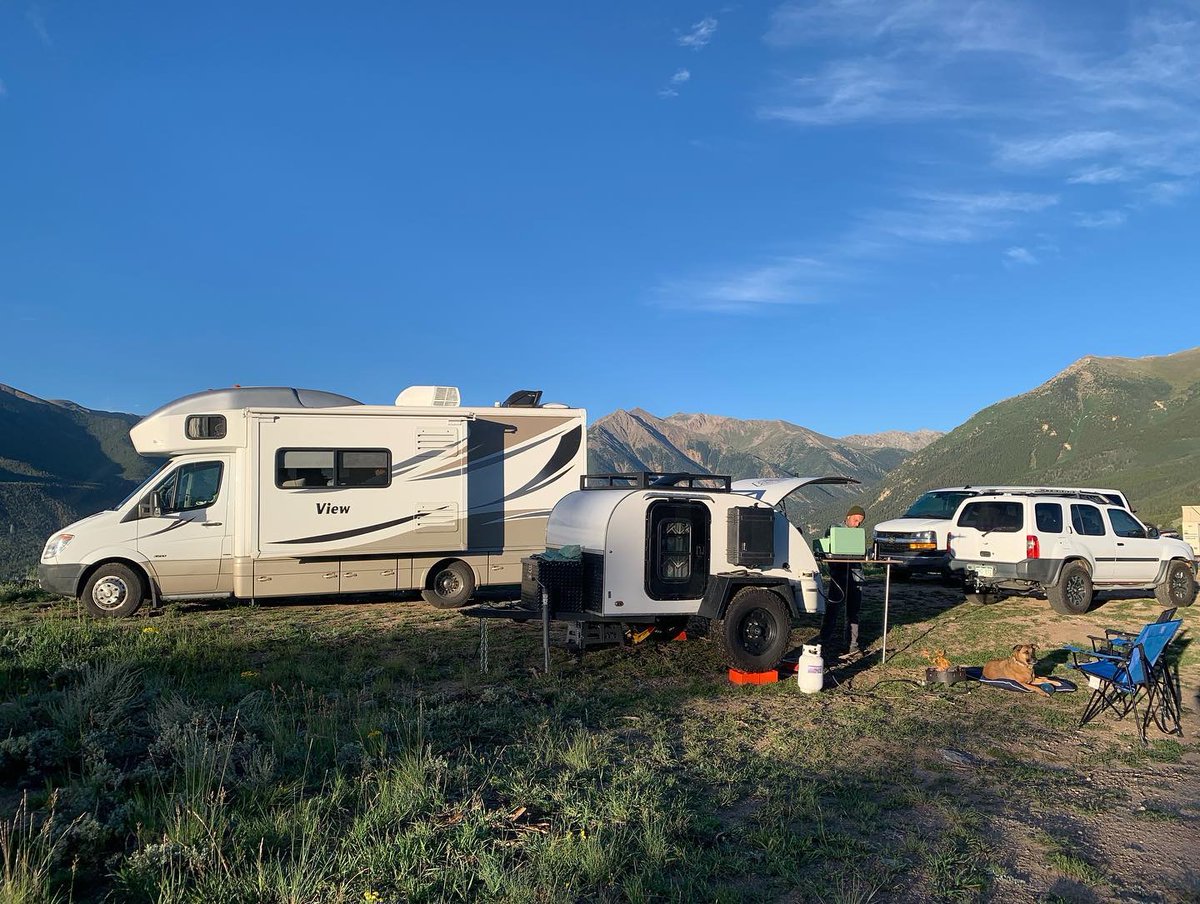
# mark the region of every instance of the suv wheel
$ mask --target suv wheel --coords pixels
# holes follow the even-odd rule
[[[1047,596],[1052,608],[1062,614],[1083,614],[1088,610],[1093,600],[1094,592],[1090,571],[1081,561],[1071,561],[1064,566],[1057,583],[1047,588]]]
[[[1197,597],[1197,584],[1191,568],[1184,560],[1172,560],[1167,567],[1164,579],[1155,588],[1155,596],[1162,606],[1166,608],[1191,606]]]

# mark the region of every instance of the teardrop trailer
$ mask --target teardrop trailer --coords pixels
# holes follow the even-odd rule
[[[824,613],[825,594],[818,563],[803,533],[788,520],[781,504],[785,498],[804,487],[858,483],[849,477],[757,478],[733,482],[730,477],[699,474],[638,472],[585,475],[579,490],[566,495],[552,509],[546,527],[546,553],[523,560],[521,605],[471,606],[463,615],[481,618],[542,619],[547,651],[550,621],[567,622],[569,637],[582,648],[593,642],[617,642],[627,624],[679,631],[694,617],[707,619],[732,668],[757,673],[776,667],[788,649],[790,631],[799,616]]]

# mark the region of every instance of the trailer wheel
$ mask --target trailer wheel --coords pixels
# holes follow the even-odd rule
[[[422,598],[432,606],[442,609],[455,609],[464,605],[473,595],[475,588],[475,581],[472,569],[462,561],[455,560],[443,564],[433,573],[429,581],[429,588],[422,591]]]
[[[778,594],[764,588],[750,587],[741,590],[733,598],[714,632],[733,668],[749,672],[766,671],[776,667],[785,652],[790,637],[791,621],[785,602]]]
[[[101,566],[94,571],[85,584],[80,597],[88,613],[96,617],[110,618],[131,616],[139,609],[146,595],[145,586],[140,576],[132,569],[118,562],[111,562]]]
[[[1164,608],[1192,606],[1197,596],[1197,584],[1191,568],[1184,560],[1172,560],[1168,565],[1163,582],[1155,587],[1155,597]]]

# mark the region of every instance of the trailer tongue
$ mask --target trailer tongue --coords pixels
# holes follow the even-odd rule
[[[848,477],[759,478],[734,482],[725,475],[636,472],[584,476],[579,490],[567,495],[552,510],[547,525],[546,552],[523,560],[521,605],[473,606],[462,614],[480,618],[542,619],[548,666],[549,622],[557,620],[568,624],[568,641],[582,650],[597,643],[619,642],[625,625],[654,626],[677,632],[692,619],[707,619],[733,668],[751,672],[774,668],[787,650],[791,627],[799,615],[823,613],[825,598],[819,569],[808,542],[777,505],[787,496],[807,486],[857,484]]]

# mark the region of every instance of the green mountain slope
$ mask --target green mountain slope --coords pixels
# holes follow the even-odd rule
[[[941,486],[988,483],[1114,487],[1125,491],[1142,519],[1164,526],[1178,526],[1181,505],[1200,503],[1200,347],[1168,356],[1135,359],[1086,357],[1034,390],[985,408],[962,425],[912,456],[861,499],[873,522],[897,516],[924,490]]]
[[[0,579],[22,575],[35,563],[46,536],[66,524],[118,502],[154,469],[158,462],[138,456],[130,443],[128,431],[140,418],[134,415],[90,410],[69,402],[45,401],[0,383]]]

